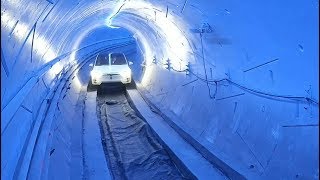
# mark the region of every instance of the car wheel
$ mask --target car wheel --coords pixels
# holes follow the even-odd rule
[[[126,83],[126,88],[131,89],[136,89],[136,85],[133,79],[131,79],[131,82],[127,84]]]
[[[95,91],[97,90],[97,85],[93,85],[92,82],[91,77],[90,80],[88,84],[87,89],[88,92]]]

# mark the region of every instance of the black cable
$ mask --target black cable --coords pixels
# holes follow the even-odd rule
[[[291,100],[296,99],[304,99],[309,102],[319,105],[320,104],[316,101],[310,98],[301,96],[282,95],[278,95],[262,92],[254,89],[248,88],[232,81],[230,79],[226,79],[214,80],[207,80],[195,74],[194,72],[190,71],[189,72],[204,82],[207,82],[213,84],[213,82],[216,86],[216,90],[219,82],[226,81],[240,88],[250,92],[254,92],[254,93],[263,95],[268,96],[280,98],[291,99]],[[216,92],[215,93],[216,95]]]
[[[313,103],[319,105],[319,104],[317,101],[307,97],[301,96],[282,95],[278,95],[269,93],[262,92],[254,89],[248,88],[230,80],[231,79],[226,79],[226,78],[218,80],[209,80],[199,76],[193,72],[189,69],[181,70],[177,70],[173,68],[171,68],[173,71],[178,72],[184,72],[188,71],[200,80],[206,83],[209,89],[209,96],[214,99],[217,93],[217,87],[219,82],[226,81],[244,90],[258,94],[266,96],[274,97],[278,98],[291,99],[289,100],[298,99],[303,99],[310,103]],[[213,97],[211,96],[209,84],[211,85],[215,85],[215,91]],[[169,64],[164,64],[160,62],[155,64],[162,65],[167,65]]]
[[[206,82],[208,89],[209,93],[209,97],[211,98],[215,98],[211,96],[211,91],[208,80],[206,79],[208,79],[207,76],[206,67],[204,55],[203,42],[202,37],[202,33],[200,33],[201,44],[201,48],[202,56],[203,64],[205,75]]]
[[[248,88],[238,84],[230,80],[226,79],[226,80],[232,84],[233,84],[238,87],[244,89],[248,91],[251,91],[255,93],[264,95],[268,96],[281,98],[292,99],[304,99],[308,101],[309,103],[310,101],[318,105],[318,101],[317,103],[316,101],[312,99],[307,97],[299,96],[283,95],[277,95],[263,92]]]

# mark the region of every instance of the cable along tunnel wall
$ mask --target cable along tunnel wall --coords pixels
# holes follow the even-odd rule
[[[7,127],[10,118],[2,118],[2,135],[2,140],[16,142],[6,144],[1,163],[4,175],[12,177],[19,161],[28,130],[35,118],[33,114],[44,99],[45,95],[35,98],[39,91],[45,91],[55,75],[59,71],[55,70],[33,89],[34,95],[25,96],[25,102],[12,101],[18,92],[30,86],[23,86],[33,74],[43,67],[47,70],[52,62],[60,61],[54,58],[71,50],[78,38],[85,36],[84,30],[96,24],[105,24],[108,15],[118,13],[112,22],[116,25],[127,25],[127,29],[132,30],[140,42],[142,51],[147,64],[142,84],[150,95],[150,99],[164,111],[173,113],[192,137],[207,148],[211,152],[247,178],[275,178],[284,177],[288,178],[297,177],[309,179],[318,179],[318,105],[312,102],[298,99],[288,101],[282,98],[272,98],[248,91],[228,82],[215,83],[216,80],[227,79],[246,88],[274,95],[288,95],[308,98],[318,102],[318,75],[319,71],[318,50],[318,2],[304,1],[281,2],[274,0],[262,3],[254,1],[238,2],[213,1],[205,0],[197,2],[187,1],[132,1],[141,7],[124,5],[119,11],[120,4],[109,1],[24,1],[2,1],[1,10],[1,54],[2,112],[8,104],[13,104],[16,110],[15,116]],[[165,68],[168,56],[175,70],[183,70],[190,61],[190,69],[194,74],[179,73]],[[201,28],[207,29],[209,33],[199,34]],[[151,64],[154,55],[159,65]],[[185,57],[174,57],[175,52],[180,55],[186,53]],[[133,15],[137,15],[138,21],[132,21]],[[33,84],[38,80],[34,78],[29,83]],[[177,33],[182,40],[173,37]],[[168,28],[164,31],[160,31],[162,26]],[[174,22],[175,26],[165,26]],[[69,58],[60,62],[69,62]]]

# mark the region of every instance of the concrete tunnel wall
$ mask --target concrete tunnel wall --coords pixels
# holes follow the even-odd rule
[[[187,132],[217,158],[249,179],[291,178],[296,177],[310,179],[318,179],[318,101],[319,97],[318,76],[318,1],[295,1],[288,3],[273,0],[261,3],[253,1],[242,2],[202,1],[128,1],[124,2],[104,1],[24,1],[24,0],[1,1],[1,107],[2,111],[1,130],[2,145],[1,162],[2,177],[10,179],[14,177],[53,177],[48,175],[62,168],[48,165],[63,161],[67,169],[71,164],[72,121],[78,113],[67,108],[76,103],[81,88],[74,78],[64,91],[53,96],[54,89],[63,85],[72,71],[80,62],[77,54],[96,50],[114,43],[128,42],[130,38],[109,36],[112,41],[103,41],[79,51],[71,52],[80,48],[81,41],[93,30],[102,26],[120,26],[132,32],[137,40],[145,62],[145,71],[140,83],[141,88],[156,105],[170,116],[174,122]],[[50,124],[58,123],[58,119],[64,119],[62,126],[65,129],[58,134]],[[59,147],[54,158],[50,159],[49,153],[52,149],[52,144]],[[64,140],[51,143],[52,135]],[[273,95],[287,95],[299,98],[277,97]],[[65,170],[61,175],[70,176],[70,171]],[[50,102],[61,103],[60,109]],[[165,64],[170,59],[170,72]],[[61,100],[65,93],[68,100]],[[52,116],[61,110],[60,115]],[[200,32],[203,32],[201,44]],[[184,70],[190,70],[188,76]],[[156,63],[152,62],[155,57]]]

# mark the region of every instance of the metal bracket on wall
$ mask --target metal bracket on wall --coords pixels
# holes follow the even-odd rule
[[[166,11],[166,19],[168,15],[168,6],[167,4]]]
[[[278,58],[272,60],[259,65],[248,69],[243,71],[244,72],[248,72],[249,71],[257,68],[265,65],[276,61],[280,59]]]
[[[2,48],[1,49],[1,62],[7,77],[8,77],[10,73],[8,69],[8,67],[6,63],[6,61],[4,57],[4,54]]]
[[[19,20],[17,20],[13,27],[12,28],[12,29],[8,36],[11,38],[11,36],[13,33],[16,27],[19,22]]]
[[[32,40],[31,48],[30,57],[32,63],[33,55],[33,49],[34,43],[34,39],[36,27],[37,22],[36,24],[35,22],[34,26]]]
[[[17,62],[17,60],[18,60],[23,48],[26,43],[28,39],[31,34],[31,32],[35,29],[35,25],[36,25],[35,23],[27,35],[18,52],[18,53],[14,59],[14,61],[12,67],[12,71],[15,66]]]
[[[43,23],[45,21],[48,16],[52,11],[57,4],[58,3],[55,3],[46,15],[42,21]]]
[[[187,2],[187,0],[185,0],[185,1],[181,10],[181,12],[182,14],[184,10]]]
[[[51,0],[45,0],[51,4],[53,4],[55,3]]]

